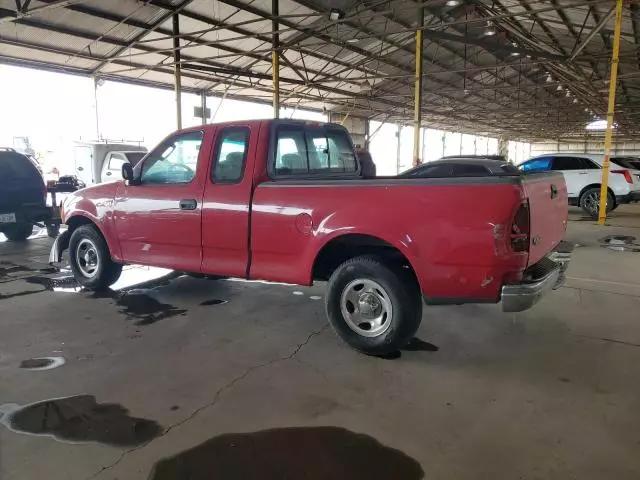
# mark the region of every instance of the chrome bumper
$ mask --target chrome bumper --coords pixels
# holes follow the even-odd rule
[[[568,242],[561,242],[557,248],[535,265],[525,271],[525,280],[519,283],[502,286],[502,308],[504,312],[520,312],[530,309],[548,292],[559,288],[564,284],[574,245]]]
[[[61,262],[62,258],[62,253],[68,248],[69,244],[70,232],[66,230],[56,237],[51,249],[49,257],[49,264],[53,265]]]

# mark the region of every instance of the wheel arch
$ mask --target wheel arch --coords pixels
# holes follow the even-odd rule
[[[419,277],[412,261],[411,254],[404,249],[376,235],[365,233],[347,233],[333,237],[325,242],[315,255],[311,270],[311,280],[321,280],[326,281],[337,268],[341,264],[351,258],[364,255],[376,255],[389,262],[408,268],[418,285],[420,285]]]
[[[119,252],[116,252],[110,242],[107,236],[101,227],[98,221],[90,216],[82,213],[75,213],[67,219],[65,222],[68,227],[69,239],[75,230],[82,226],[88,225],[94,227],[96,230],[104,239],[111,256],[115,260],[119,260]]]
[[[578,205],[580,205],[580,202],[582,197],[584,193],[590,189],[594,188],[601,189],[601,184],[599,183],[593,183],[583,187],[578,196]],[[617,204],[616,196],[613,190],[608,185],[608,191],[612,196],[614,200],[614,209]]]

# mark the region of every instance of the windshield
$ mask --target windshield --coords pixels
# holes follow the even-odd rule
[[[148,152],[126,152],[124,154],[127,159],[132,166],[133,166],[137,165],[140,161],[147,153]]]
[[[636,157],[615,157],[611,158],[611,162],[615,164],[624,168],[635,170],[640,170],[640,158]]]

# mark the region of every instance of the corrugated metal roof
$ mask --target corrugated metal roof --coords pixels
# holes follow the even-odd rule
[[[602,19],[608,17],[615,2],[608,0],[539,2],[530,0],[475,0],[448,7],[444,0],[425,1],[424,91],[424,125],[490,134],[505,133],[517,138],[580,135],[590,115],[605,113],[613,21],[610,17],[574,61],[568,58]],[[270,94],[272,20],[270,0],[112,0],[32,1],[27,11],[17,13],[15,0],[0,0],[0,61],[153,84],[173,84],[173,15],[179,14],[183,85],[188,90],[210,90],[214,93],[251,96],[268,101]],[[399,0],[393,2],[333,0],[330,5],[343,11],[344,19],[331,21],[327,4],[318,0],[280,0],[281,86],[284,105],[322,108],[384,120],[408,123],[412,117],[416,27],[419,9],[415,1]],[[625,6],[622,33],[618,111],[619,135],[640,135],[635,107],[640,89],[640,6],[635,2]]]

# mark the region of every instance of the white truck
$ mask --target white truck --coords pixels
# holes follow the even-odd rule
[[[146,155],[147,150],[144,146],[122,143],[115,143],[107,141],[101,142],[91,142],[81,143],[79,142],[74,145],[74,163],[75,175],[87,185],[99,184],[103,182],[121,180],[122,165],[129,162],[133,167]]]

